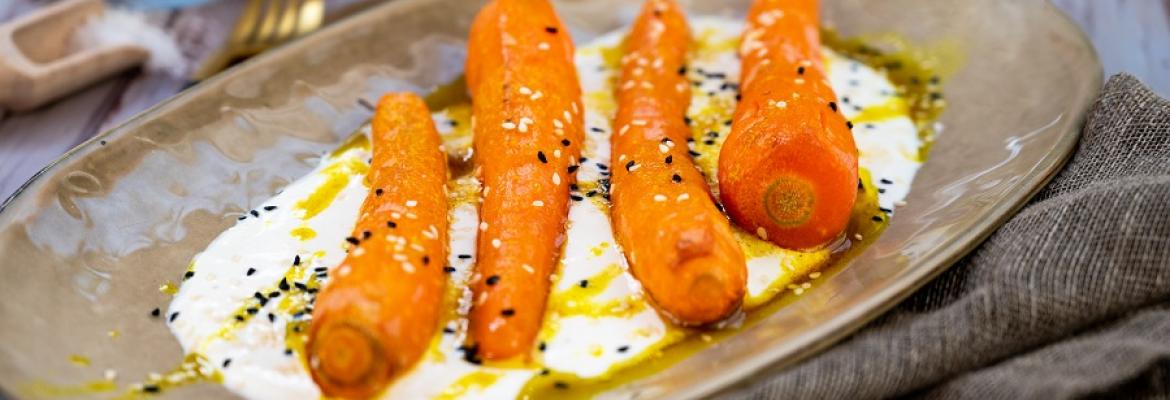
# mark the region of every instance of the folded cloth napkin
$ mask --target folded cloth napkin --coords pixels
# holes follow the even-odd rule
[[[1111,77],[1087,119],[1078,150],[1065,168],[1028,204],[969,255],[911,297],[840,344],[809,360],[720,394],[727,398],[856,399],[899,397],[994,399],[1107,397],[1122,398],[1170,397],[1170,102],[1157,96],[1129,74]]]

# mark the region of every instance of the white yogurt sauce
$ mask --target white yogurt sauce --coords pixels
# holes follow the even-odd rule
[[[584,162],[578,173],[581,200],[571,203],[564,253],[556,275],[540,340],[544,351],[534,349],[533,364],[525,366],[480,366],[465,361],[459,348],[466,336],[467,284],[473,264],[478,221],[475,202],[478,184],[472,177],[453,180],[449,266],[454,267],[448,287],[450,311],[442,332],[419,365],[385,391],[388,398],[513,398],[545,368],[587,379],[605,377],[684,338],[688,333],[669,324],[646,303],[613,237],[606,202],[597,185],[608,171],[610,122],[614,109],[611,83],[617,72],[606,60],[625,32],[612,32],[579,49],[576,61],[585,96],[587,136]],[[305,327],[315,289],[328,280],[324,271],[344,259],[344,238],[350,234],[367,191],[364,178],[370,151],[366,141],[327,156],[312,173],[293,183],[216,239],[192,263],[193,276],[185,280],[166,314],[172,331],[186,352],[201,354],[220,370],[225,387],[250,399],[319,398],[319,394],[290,335]],[[826,50],[830,82],[840,96],[845,117],[855,120],[861,167],[870,172],[874,180],[887,179],[878,203],[891,211],[906,194],[920,162],[917,155],[921,142],[908,111],[891,83],[881,73]],[[731,127],[724,124],[734,107],[739,65],[734,52],[743,23],[728,18],[700,17],[691,20],[697,43],[687,75],[696,81],[689,117],[695,122],[697,163],[712,178],[719,147]],[[829,250],[802,252],[781,249],[739,232],[748,254],[748,307],[762,304],[828,261]],[[468,149],[466,106],[435,112],[435,119],[451,155],[467,155]]]

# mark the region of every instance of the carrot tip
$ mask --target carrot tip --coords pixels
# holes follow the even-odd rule
[[[815,200],[815,196],[811,183],[799,178],[790,176],[781,176],[770,183],[764,194],[764,207],[767,214],[772,221],[781,227],[793,227],[803,225],[812,216]]]
[[[367,397],[372,396],[382,389],[381,384],[386,382],[385,377],[393,373],[391,366],[387,361],[379,341],[364,328],[350,323],[337,323],[324,326],[311,345],[310,354],[310,367],[319,380],[323,392],[329,395],[338,395],[348,397]]]

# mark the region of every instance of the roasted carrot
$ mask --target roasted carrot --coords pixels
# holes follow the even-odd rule
[[[614,124],[612,165],[614,165],[611,210],[616,238],[624,250],[630,269],[658,309],[676,322],[686,325],[701,325],[718,321],[734,313],[741,304],[746,288],[746,269],[744,257],[726,219],[717,209],[705,180],[695,167],[686,145],[690,131],[683,119],[690,102],[689,83],[683,73],[690,37],[685,15],[673,0],[653,0],[645,3],[626,40],[616,95],[618,107]]]
[[[446,154],[440,150],[441,141],[425,103],[416,95],[395,93],[384,96],[378,104],[372,123],[373,158],[368,180],[372,189],[364,202],[344,261],[329,272],[332,278],[317,298],[307,344],[307,353],[312,375],[325,395],[334,397],[367,398],[377,394],[394,378],[409,370],[427,348],[438,326],[446,276],[443,269],[447,251],[448,205],[445,188],[447,177]]]
[[[573,61],[574,53],[570,37],[547,0],[494,0],[484,7],[471,25],[466,76],[473,103],[474,132],[473,145],[478,174],[483,185],[478,238],[472,308],[470,315],[471,346],[482,359],[495,360],[528,355],[541,324],[550,286],[549,279],[560,254],[568,208],[569,187],[575,180],[574,173],[583,140],[581,94]]]
[[[830,242],[844,231],[856,196],[858,177],[857,151],[851,132],[851,125],[838,111],[836,96],[826,79],[818,30],[818,0],[756,0],[749,11],[748,22],[739,51],[742,61],[741,99],[734,114],[731,132],[722,148],[718,168],[720,195],[729,214],[736,223],[767,240],[788,248],[810,248]]]

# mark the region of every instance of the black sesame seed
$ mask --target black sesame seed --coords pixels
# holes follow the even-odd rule
[[[258,313],[259,310],[256,308],[247,308],[245,311],[250,315],[254,315]]]
[[[456,271],[457,270],[453,267],[449,266],[445,266],[444,268],[444,272],[447,273],[452,273]]]
[[[246,272],[246,276],[250,276],[254,274],[256,271],[256,269],[254,268],[248,268],[248,270]]]
[[[944,97],[941,95],[943,94],[935,92],[937,93],[931,93],[930,96],[931,100],[936,100],[934,101],[940,100]]]
[[[688,150],[689,154],[693,157],[698,157],[702,155],[702,154],[693,150]]]
[[[237,322],[241,322],[245,321],[245,317],[241,315],[235,315],[234,317]]]
[[[511,308],[506,308],[501,311],[501,315],[505,317],[510,317],[515,315],[515,310]]]
[[[555,382],[554,383],[554,387],[561,390],[568,389],[570,385],[566,382],[561,381],[557,381]]]
[[[308,289],[307,285],[301,282],[294,282],[293,286],[300,290],[304,291],[308,290]]]
[[[543,163],[547,164],[547,159],[545,155],[542,151],[538,151],[537,157],[541,163]]]
[[[493,286],[497,284],[501,278],[497,275],[490,275],[485,281],[485,283],[489,286]]]
[[[577,165],[571,165],[567,167],[567,172],[570,174],[572,174],[576,172],[579,168],[579,166]]]
[[[681,183],[682,181],[682,177],[678,174],[676,173],[672,175],[672,181],[675,183]]]
[[[286,348],[284,352],[284,353],[286,356],[290,356],[293,354],[293,350],[290,348]]]
[[[286,291],[290,290],[290,286],[288,282],[287,283],[287,278],[282,278],[278,286],[281,291]]]
[[[345,240],[351,244],[356,246],[360,244],[360,240],[354,237],[350,236],[345,239]]]
[[[578,285],[582,288],[587,288],[589,284],[589,281],[586,279],[584,279],[580,281]]]
[[[192,278],[195,274],[195,272],[193,271],[186,271],[184,275],[184,279],[188,279]]]
[[[878,188],[878,193],[880,194],[884,194],[886,191],[886,189],[884,188]]]
[[[685,75],[687,71],[687,67],[684,65],[682,66],[680,66],[677,71],[679,76]]]
[[[385,191],[381,188],[377,188],[375,191],[375,195],[377,196],[381,196],[384,192]]]
[[[715,141],[711,139],[709,139],[704,141],[704,144],[709,145],[714,145],[715,143]]]
[[[719,133],[715,131],[709,131],[707,134],[708,137],[710,137],[714,138],[719,136]]]
[[[624,345],[617,348],[617,350],[618,352],[623,353],[627,352],[629,350],[629,346],[628,345]]]
[[[390,228],[396,228],[397,226],[397,224],[393,221],[387,221],[387,226]]]
[[[251,210],[249,213],[254,217],[259,217],[259,212],[255,210]]]
[[[626,170],[629,171],[636,165],[635,161],[631,160],[625,165]]]
[[[313,269],[316,272],[324,272],[328,270],[328,267],[317,267]]]
[[[875,216],[871,217],[871,220],[875,222],[879,222],[883,221],[882,217],[880,216]]]
[[[575,194],[574,194],[570,196],[573,201],[583,201],[584,199],[583,197]]]
[[[248,217],[245,215],[243,215],[239,217],[237,217],[239,218],[237,219],[241,221],[246,219]]]
[[[158,386],[153,384],[150,384],[143,386],[142,391],[148,393],[159,393],[162,389]]]
[[[737,93],[735,97],[735,99],[737,102],[742,100],[742,95]]]
[[[893,210],[891,209],[886,208],[882,207],[879,207],[879,210],[885,213],[892,213]]]
[[[363,98],[358,98],[357,103],[363,107],[369,109],[367,110],[374,111],[376,107],[367,100]]]
[[[370,231],[366,230],[362,232],[362,240],[366,240],[370,238],[372,235],[372,233]]]
[[[271,299],[279,297],[281,294],[281,292],[277,291],[273,291],[269,293],[268,294],[268,298]]]
[[[690,125],[691,125],[693,121],[690,117],[686,116],[684,116],[684,123],[689,126]]]
[[[846,125],[848,129],[853,129],[854,125],[851,121],[846,121]]]
[[[597,191],[593,190],[591,190],[586,193],[586,197],[592,197],[596,195],[597,193]]]
[[[670,164],[672,164],[672,159],[673,161],[672,155],[668,155],[665,159],[664,162],[669,165]]]
[[[608,170],[608,166],[605,164],[599,162],[597,165],[598,169],[602,170],[603,171]]]
[[[805,68],[804,66],[800,66],[799,68],[798,66],[797,72],[799,75],[803,75],[805,72]]]
[[[571,142],[569,139],[562,139],[561,142],[562,145],[568,147],[566,146],[570,146]]]
[[[550,374],[552,372],[548,369],[547,368],[543,368],[540,373],[541,376],[546,376]]]
[[[468,254],[459,254],[457,257],[457,258],[462,259],[471,259],[472,257],[472,255]]]
[[[596,127],[592,127],[589,129],[593,132],[598,133],[603,133],[604,131],[603,129]]]
[[[298,254],[294,256],[293,265],[295,266],[299,266],[301,263],[301,259]]]
[[[542,352],[546,350],[547,346],[545,342],[544,341],[540,341],[538,345],[538,350]]]
[[[265,295],[259,292],[255,292],[253,296],[253,297],[257,299],[261,305],[261,306],[265,305],[268,299]]]
[[[176,311],[172,313],[171,313],[168,319],[168,322],[172,322],[177,319],[178,315],[179,317],[179,313],[180,312]]]
[[[449,327],[444,327],[443,329],[443,333],[447,334],[451,334],[455,333],[455,330]]]
[[[229,367],[232,361],[229,357],[228,359],[225,359],[222,363],[222,368],[226,368]]]
[[[835,112],[838,111],[838,108],[836,103],[834,102],[829,102],[829,106],[831,110]]]
[[[728,120],[724,121],[724,126],[731,126],[733,124],[733,120]]]
[[[880,181],[883,184],[891,184],[894,183],[890,180],[886,178],[881,178]]]
[[[553,26],[547,26],[546,28],[545,26],[545,31],[549,33],[554,34],[558,33],[558,28]]]
[[[272,313],[271,312],[267,314],[267,317],[270,322],[271,323],[275,322],[276,316]]]
[[[153,317],[157,317],[160,316],[161,312],[162,311],[158,308],[154,308],[151,312],[151,316]]]
[[[429,256],[425,255],[422,258],[422,264],[425,265],[429,265],[430,260]]]
[[[105,146],[107,143],[107,141],[105,140],[100,140],[99,143],[100,145]]]
[[[577,191],[579,190],[579,186],[575,183],[571,184],[570,185],[570,190],[573,191]]]

